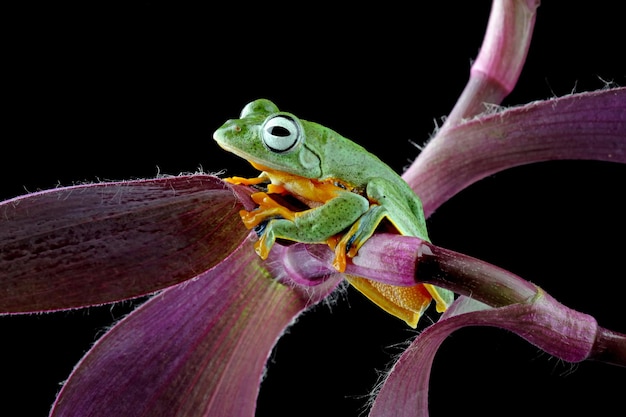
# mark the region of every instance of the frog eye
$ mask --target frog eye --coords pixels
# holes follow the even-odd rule
[[[273,152],[282,153],[286,152],[294,148],[301,140],[300,128],[297,122],[292,117],[285,115],[276,115],[266,120],[262,128],[262,139],[264,144]]]

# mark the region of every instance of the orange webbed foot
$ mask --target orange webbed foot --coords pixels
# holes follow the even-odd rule
[[[339,272],[344,272],[346,268],[347,263],[346,252],[346,245],[344,239],[342,239],[341,235],[336,235],[329,238],[326,242],[330,248],[334,251],[335,257],[332,263],[333,267]]]
[[[245,225],[248,229],[252,229],[260,224],[264,221],[270,218],[280,217],[291,221],[295,220],[296,213],[281,205],[274,200],[265,192],[259,192],[251,195],[252,200],[259,206],[257,209],[251,211],[241,210],[239,213]]]
[[[261,176],[253,178],[249,178],[233,176],[233,177],[224,178],[223,181],[231,184],[240,185],[256,185],[268,182],[268,180],[265,176]]]

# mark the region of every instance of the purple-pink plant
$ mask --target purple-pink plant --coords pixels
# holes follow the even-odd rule
[[[238,210],[254,208],[248,188],[228,185],[215,176],[200,174],[175,177],[64,187],[11,199],[0,204],[0,311],[5,314],[32,313],[92,306],[152,294],[149,300],[110,329],[80,361],[60,391],[50,416],[254,416],[258,392],[269,355],[277,340],[302,312],[331,294],[343,278],[331,266],[332,254],[325,246],[305,245],[275,246],[266,262],[257,257],[251,245],[253,239],[239,221]],[[456,193],[487,175],[522,164],[559,159],[586,159],[626,163],[626,88],[616,88],[567,96],[504,110],[487,111],[485,104],[498,105],[515,86],[528,50],[538,1],[495,0],[483,46],[473,65],[468,85],[448,118],[403,176],[422,199],[427,216]],[[432,360],[439,346],[451,332],[466,326],[493,326],[510,330],[564,362],[595,360],[626,367],[626,335],[600,327],[593,317],[567,308],[537,286],[486,262],[410,237],[380,234],[368,240],[345,272],[400,286],[424,282],[448,288],[460,295],[453,306],[409,345],[385,378],[372,401],[370,416],[425,416],[428,412],[428,384]]]

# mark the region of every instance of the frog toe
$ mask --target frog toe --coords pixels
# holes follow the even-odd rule
[[[264,260],[268,257],[271,249],[275,241],[274,235],[270,232],[265,232],[260,235],[258,240],[254,245],[255,251],[260,258]]]
[[[440,313],[445,312],[454,300],[454,293],[450,290],[438,287],[431,284],[423,284],[425,289],[429,292],[436,304],[436,311]]]
[[[335,251],[335,257],[333,261],[332,266],[339,272],[344,272],[346,268],[347,264],[346,252],[344,248],[338,245]]]

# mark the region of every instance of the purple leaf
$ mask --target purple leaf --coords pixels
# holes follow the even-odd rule
[[[489,175],[508,168],[541,161],[571,159],[583,159],[626,163],[626,87],[578,94],[555,99],[532,103],[493,114],[481,116],[446,130],[434,138],[425,148],[403,177],[422,199],[426,216],[454,195],[471,184]]]
[[[241,224],[238,214],[239,205],[232,192],[220,179],[205,174],[135,181],[93,184],[60,188],[19,197],[0,203],[0,312],[14,313],[58,310],[111,302],[147,294],[189,279],[209,269],[235,249],[249,232]]]
[[[51,415],[55,417],[124,416],[168,416],[253,416],[260,383],[268,356],[275,342],[303,309],[327,295],[335,285],[322,286],[324,290],[311,297],[268,278],[268,272],[248,241],[228,258],[213,269],[193,280],[166,290],[151,299],[113,327],[79,363],[60,393]]]
[[[371,417],[384,417],[388,416],[401,417],[428,417],[428,387],[431,368],[436,352],[445,339],[454,331],[467,326],[495,326],[513,331],[547,352],[567,361],[575,362],[587,359],[592,350],[598,327],[593,317],[571,310],[555,301],[552,297],[540,291],[534,299],[527,303],[521,303],[493,309],[467,298],[458,299],[451,309],[436,323],[419,335],[394,365],[378,393],[370,414]],[[458,304],[471,304],[468,306],[458,306]]]

